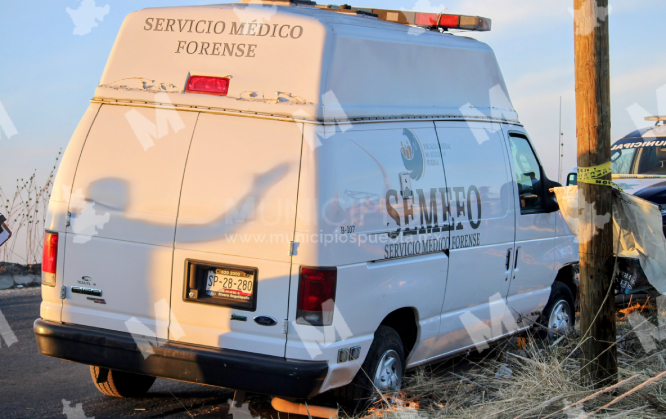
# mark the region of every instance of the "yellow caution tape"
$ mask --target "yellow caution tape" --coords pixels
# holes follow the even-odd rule
[[[666,175],[645,175],[625,174],[612,174],[612,179],[659,179],[666,178]]]
[[[617,188],[620,191],[624,191],[619,186],[610,180],[602,179],[600,178],[611,173],[611,162],[607,162],[600,165],[589,167],[579,167],[578,170],[577,183],[584,183],[596,185],[608,186]]]

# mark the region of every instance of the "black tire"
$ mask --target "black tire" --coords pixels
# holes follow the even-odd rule
[[[568,286],[560,282],[556,281],[551,288],[551,293],[547,304],[542,312],[539,321],[543,328],[539,328],[538,334],[541,338],[553,340],[558,338],[561,334],[563,330],[559,330],[560,333],[546,331],[545,328],[549,329],[553,329],[554,324],[549,324],[554,310],[560,306],[564,308],[568,316],[568,325],[567,329],[572,330],[575,323],[575,313],[574,298],[571,291]]]
[[[374,340],[364,361],[361,368],[356,375],[350,384],[333,390],[335,396],[341,404],[349,409],[354,413],[359,413],[364,410],[374,401],[380,398],[376,387],[373,382],[380,362],[384,356],[392,351],[397,354],[399,365],[395,366],[400,369],[399,378],[400,384],[404,375],[406,365],[404,348],[401,338],[393,328],[381,325],[374,334]]]
[[[90,366],[90,370],[93,382],[99,391],[106,395],[114,397],[139,397],[145,395],[155,381],[155,377],[137,374],[94,366]]]

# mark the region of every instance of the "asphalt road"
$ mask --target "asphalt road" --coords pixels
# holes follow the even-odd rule
[[[41,288],[26,288],[28,289],[0,291],[0,310],[18,340],[8,347],[7,342],[0,336],[0,418],[118,418],[122,417],[143,418],[214,418],[227,417],[228,407],[227,401],[233,397],[233,391],[224,389],[163,379],[157,379],[150,391],[145,397],[133,399],[123,399],[106,396],[99,392],[92,382],[88,366],[43,356],[38,351],[33,331],[33,321],[38,318],[41,299]],[[253,395],[248,397],[250,411],[259,412],[263,418],[277,418],[277,412],[271,409],[269,399],[263,396]],[[281,414],[283,419],[288,415]]]

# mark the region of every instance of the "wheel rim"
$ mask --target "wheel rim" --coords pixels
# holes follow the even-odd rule
[[[384,353],[379,362],[374,380],[374,384],[380,391],[396,391],[400,389],[402,373],[402,367],[399,356],[395,350],[389,350]]]
[[[550,338],[556,338],[560,335],[565,334],[569,331],[571,326],[570,322],[571,314],[571,309],[567,301],[559,300],[551,312],[548,324]]]

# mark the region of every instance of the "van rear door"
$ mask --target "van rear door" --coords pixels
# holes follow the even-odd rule
[[[69,196],[69,220],[65,236],[64,284],[68,289],[63,303],[61,321],[148,336],[167,338],[173,245],[179,196],[187,154],[197,117],[197,113],[113,105],[102,105],[83,148],[72,187],[62,185],[62,193]]]
[[[171,334],[170,339],[212,347],[238,350],[283,357],[285,353],[286,336],[283,327],[287,319],[291,264],[290,244],[294,234],[302,138],[302,124],[255,118],[201,113],[198,120],[184,176],[176,233],[172,293],[172,330],[177,322],[181,335]]]

